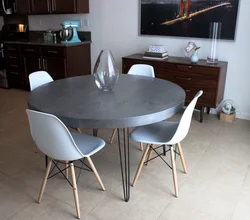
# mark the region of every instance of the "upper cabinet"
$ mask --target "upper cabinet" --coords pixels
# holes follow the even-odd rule
[[[64,14],[83,13],[89,13],[89,0],[13,0],[13,13],[22,15],[23,14]]]
[[[31,13],[30,6],[31,8],[30,0],[14,0],[13,3],[13,10],[15,14],[29,14]]]
[[[31,0],[31,14],[49,14],[51,11],[51,7],[50,0]]]
[[[69,0],[65,1],[57,0],[52,0],[52,9],[53,13],[76,13],[77,11],[77,4],[76,0]]]

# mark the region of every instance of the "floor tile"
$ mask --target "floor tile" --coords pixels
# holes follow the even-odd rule
[[[18,220],[22,219],[29,220],[61,220],[76,219],[76,212],[75,207],[73,207],[48,196],[45,194],[40,204],[33,202],[18,212],[10,218],[8,219],[11,220]]]

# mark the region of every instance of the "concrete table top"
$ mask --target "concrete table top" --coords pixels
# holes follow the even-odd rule
[[[86,76],[73,77],[55,81],[37,88],[31,92],[28,97],[28,105],[30,109],[52,114],[56,116],[60,119],[68,126],[73,127],[97,129],[100,128],[124,128],[140,126],[155,123],[171,117],[183,108],[185,100],[185,93],[183,89],[177,85],[168,81],[156,78],[121,74],[116,85],[112,91],[105,92],[98,89],[94,81],[94,76],[90,75]]]

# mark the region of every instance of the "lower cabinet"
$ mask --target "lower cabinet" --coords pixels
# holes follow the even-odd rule
[[[52,77],[55,80],[61,79],[66,77],[67,76],[66,63],[66,59],[64,58],[48,57],[44,57],[43,60],[45,69]]]
[[[10,87],[19,88],[24,88],[25,82],[24,75],[22,70],[19,70],[15,68],[10,68],[8,71],[8,80]]]
[[[5,46],[6,55],[8,64],[7,67],[8,76],[10,87],[15,88],[22,88],[29,89],[29,74],[38,71],[47,71],[55,81],[63,78],[82,75],[87,75],[91,74],[90,48],[90,44],[82,44],[75,46],[62,47],[44,46],[9,44]]]
[[[29,74],[36,71],[41,70],[41,58],[36,56],[26,55],[23,57],[24,65],[24,70],[25,80],[25,84],[28,84],[29,83],[29,79],[28,78]]]
[[[23,66],[20,49],[21,48],[17,45],[9,45],[9,46],[5,48],[5,54],[7,58],[7,76],[10,87],[17,88],[24,88],[25,82],[25,80]]]

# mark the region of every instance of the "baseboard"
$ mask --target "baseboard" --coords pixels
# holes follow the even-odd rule
[[[250,120],[250,114],[244,113],[237,113],[236,111],[236,118],[248,120]]]

